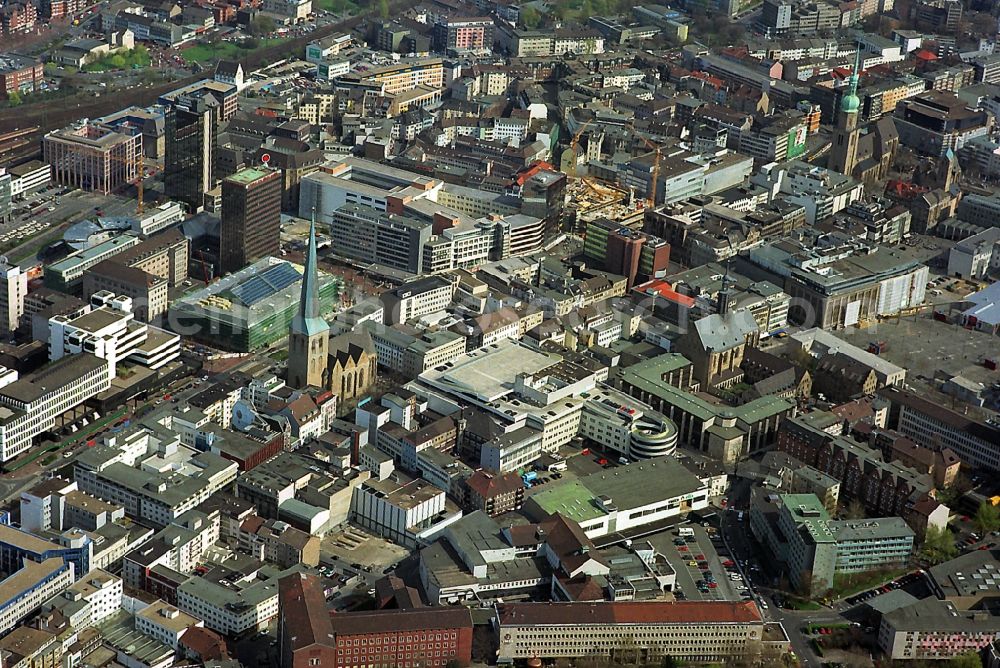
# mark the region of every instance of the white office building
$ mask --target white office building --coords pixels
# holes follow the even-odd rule
[[[137,631],[153,638],[177,651],[179,647],[180,638],[189,628],[204,627],[204,622],[183,612],[176,607],[162,600],[158,600],[139,611],[135,616],[135,627]]]
[[[94,294],[91,299],[93,309],[77,317],[58,315],[49,320],[49,360],[58,360],[67,356],[87,352],[109,362],[109,371],[113,378],[117,373],[117,365],[125,360],[155,369],[159,369],[180,356],[180,337],[134,319],[131,298],[102,291]]]
[[[354,489],[351,505],[351,519],[372,533],[406,547],[414,547],[423,539],[428,537],[461,517],[462,513],[457,508],[449,509],[444,490],[421,479],[410,478],[401,473],[395,473],[385,480],[370,479]]]
[[[85,576],[73,583],[62,592],[45,602],[42,607],[43,611],[59,610],[66,618],[70,626],[79,629],[95,626],[115,614],[122,608],[123,584],[121,578],[101,569],[93,569]]]
[[[957,243],[949,252],[947,275],[966,279],[982,279],[991,273],[1000,272],[1000,227],[990,227]]]
[[[9,335],[17,329],[20,319],[24,312],[24,303],[27,292],[28,278],[27,273],[18,266],[7,261],[6,257],[0,257],[0,335]]]
[[[6,462],[25,452],[32,444],[36,436],[54,427],[56,417],[81,404],[86,400],[109,389],[113,373],[108,361],[89,353],[84,353],[61,359],[36,372],[0,388],[0,461]]]

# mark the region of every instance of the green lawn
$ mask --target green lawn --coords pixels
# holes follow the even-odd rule
[[[347,11],[354,13],[358,10],[358,6],[353,0],[314,0],[313,5],[314,11],[319,10],[337,13],[341,13]]]
[[[83,69],[86,72],[101,72],[119,70],[142,69],[147,67],[151,64],[151,60],[147,50],[143,47],[137,47],[134,49],[119,53],[112,54],[84,66]]]
[[[188,63],[200,63],[217,60],[229,60],[238,59],[258,49],[274,45],[282,41],[279,37],[274,39],[260,39],[257,46],[249,50],[231,42],[220,42],[213,44],[199,44],[182,50],[181,57]]]
[[[813,611],[823,609],[820,604],[813,601],[789,598],[787,601],[787,606],[791,609],[803,611]]]

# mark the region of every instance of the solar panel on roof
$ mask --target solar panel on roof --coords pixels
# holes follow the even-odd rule
[[[271,296],[293,284],[300,279],[300,275],[290,263],[282,263],[269,268],[231,289],[233,295],[246,306],[251,306]]]

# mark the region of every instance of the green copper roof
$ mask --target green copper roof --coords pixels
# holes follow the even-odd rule
[[[320,315],[320,309],[318,287],[316,238],[315,233],[315,218],[314,215],[310,225],[309,243],[302,281],[300,301],[297,313],[294,317],[291,324],[291,330],[310,336],[320,334],[329,329],[329,325]]]
[[[861,45],[859,41],[857,48],[856,58],[853,70],[849,80],[849,89],[846,95],[842,98],[841,105],[841,110],[846,113],[857,113],[860,108],[860,100],[857,94],[857,90],[859,81],[860,65]]]
[[[272,172],[251,168],[247,168],[228,177],[229,180],[240,184],[245,185],[252,183],[269,175]]]

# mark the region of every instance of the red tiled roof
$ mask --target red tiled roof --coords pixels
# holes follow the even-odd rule
[[[332,645],[334,640],[332,628],[323,590],[317,577],[303,573],[295,573],[279,580],[279,592],[280,614],[283,625],[283,632],[287,637],[291,651],[317,644]]]
[[[522,186],[529,179],[541,171],[544,170],[555,171],[552,165],[543,161],[539,161],[527,169],[519,173],[516,180],[517,185]]]
[[[408,610],[388,610],[357,612],[331,613],[330,619],[334,633],[338,636],[364,635],[388,632],[472,628],[471,612],[465,608],[420,608]]]
[[[760,613],[753,601],[739,602],[715,601],[706,602],[685,601],[679,602],[541,603],[507,604],[499,607],[500,625],[521,626],[619,624],[681,623],[686,624],[721,623],[746,623],[763,622]]]
[[[484,499],[489,499],[507,493],[512,492],[523,486],[522,478],[513,472],[499,475],[495,475],[479,470],[466,480],[466,485]]]
[[[634,290],[644,294],[654,294],[689,308],[694,306],[695,302],[695,298],[676,292],[671,285],[665,281],[656,279],[635,287]]]
[[[179,641],[181,645],[187,648],[197,656],[200,660],[205,661],[216,659],[229,659],[229,653],[224,639],[217,633],[209,629],[200,627],[191,627],[184,632]]]
[[[264,523],[264,519],[256,515],[251,515],[242,522],[240,526],[240,530],[246,533],[256,534],[263,525]]]

